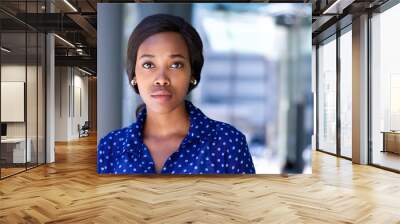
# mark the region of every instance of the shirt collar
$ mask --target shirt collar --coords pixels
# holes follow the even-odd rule
[[[189,144],[190,145],[201,139],[201,128],[206,120],[208,119],[201,111],[201,110],[196,107],[189,101],[185,100],[186,109],[189,115],[190,126],[189,127],[189,131],[185,138],[183,139],[182,146]],[[144,123],[147,113],[146,106],[144,109],[140,111],[137,117],[137,121],[131,125],[132,132],[134,133],[133,137],[138,143],[143,144],[142,140],[143,136],[142,131],[144,127]]]

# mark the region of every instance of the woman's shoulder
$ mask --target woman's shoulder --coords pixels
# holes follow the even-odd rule
[[[222,122],[223,121],[212,120],[213,125],[212,125],[214,128],[214,132],[218,135],[234,137],[234,136],[239,137],[244,137],[244,135],[242,132],[232,125],[228,123]]]
[[[120,137],[125,137],[126,134],[128,130],[128,127],[123,127],[125,128],[115,129],[109,132],[104,136],[100,139],[100,142],[104,142],[111,141]]]
[[[103,145],[116,146],[120,145],[120,143],[122,143],[134,138],[138,135],[138,131],[134,128],[136,124],[137,123],[134,123],[130,125],[129,126],[118,129],[113,130],[108,133],[103,137],[101,138],[99,142],[99,146]]]
[[[231,136],[244,137],[244,134],[232,125],[228,123],[221,121],[216,120],[211,118],[206,115],[198,108],[193,105],[190,101],[186,101],[190,112],[192,115],[194,119],[193,118],[196,128],[197,128],[201,130],[204,135],[205,132],[207,137],[214,136]]]
[[[212,139],[214,143],[219,145],[222,144],[226,146],[238,145],[242,145],[247,144],[245,135],[239,130],[231,124],[220,121],[215,120],[211,120],[211,127]]]

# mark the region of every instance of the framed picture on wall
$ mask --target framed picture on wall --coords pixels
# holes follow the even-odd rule
[[[17,81],[13,82],[9,82],[3,81],[5,82],[1,82],[1,122],[24,122],[24,111],[25,89],[25,82],[21,82]]]

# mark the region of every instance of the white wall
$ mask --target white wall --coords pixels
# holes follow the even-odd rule
[[[71,127],[71,133],[72,138],[77,138],[79,137],[78,128],[77,129],[78,124],[83,125],[85,121],[88,121],[88,77],[86,76],[84,77],[79,74],[83,74],[78,71],[78,75],[76,74],[77,70],[75,70],[74,80],[74,84],[75,90],[73,98],[74,98],[74,105],[75,105],[73,109],[76,113],[72,113],[73,117]],[[81,106],[81,113],[79,110],[79,106]],[[80,90],[80,93],[78,93],[78,90]],[[80,100],[78,97],[80,94]],[[81,101],[79,104],[79,100]]]
[[[55,138],[56,141],[67,141],[79,138],[78,131],[78,124],[83,125],[88,119],[88,78],[81,72],[75,68],[69,67],[56,67],[55,110],[56,129]],[[79,108],[81,104],[82,109],[81,114]]]
[[[26,68],[27,72],[29,81],[29,85],[36,85],[36,80],[31,80],[33,79],[29,76],[34,74],[36,77],[36,67],[30,66],[25,67],[25,65],[19,65],[16,64],[12,65],[1,65],[1,81],[11,81],[26,82],[25,78],[26,74]],[[27,112],[28,128],[28,137],[30,137],[29,134],[36,130],[36,113],[32,113],[32,111],[36,111],[36,88],[27,88],[27,100],[28,106],[31,106]],[[26,122],[7,122],[7,137],[25,137],[25,127]],[[9,108],[1,108],[1,110],[6,110]],[[35,104],[31,104],[32,101]]]

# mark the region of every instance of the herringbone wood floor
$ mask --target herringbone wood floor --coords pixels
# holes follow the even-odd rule
[[[172,176],[98,176],[96,172],[96,141],[94,136],[67,144],[56,144],[56,163],[36,168],[4,180],[0,181],[0,223],[178,223],[374,223],[400,223],[400,175],[368,166],[351,165],[351,162],[318,152],[313,154],[313,175],[297,175],[286,177],[274,175],[240,176]]]

